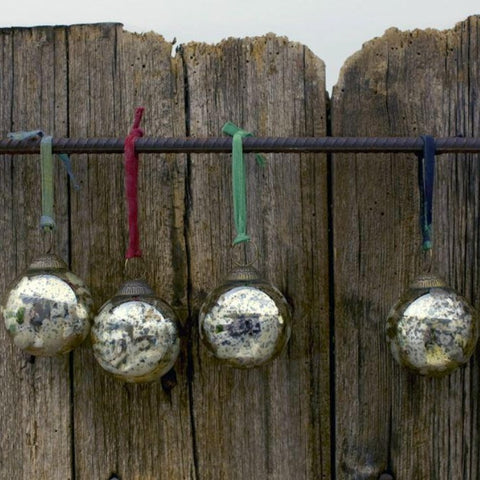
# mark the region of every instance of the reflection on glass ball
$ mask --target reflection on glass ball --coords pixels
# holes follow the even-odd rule
[[[34,261],[6,294],[1,310],[7,330],[13,340],[14,344],[28,353],[37,356],[55,356],[69,352],[83,341],[89,333],[92,314],[92,298],[85,284],[74,274],[68,270],[66,265],[58,256],[51,254],[47,254]]]
[[[404,295],[391,310],[387,322],[387,339],[394,357],[398,363],[422,375],[435,376],[446,375],[461,365],[466,363],[474,351],[478,336],[478,317],[476,312],[463,297],[450,288],[439,277],[432,275],[424,275],[415,280]]]
[[[247,368],[259,366],[271,360],[279,355],[288,341],[291,331],[291,318],[290,307],[281,293],[271,284],[259,278],[258,272],[254,269],[249,267],[241,267],[234,270],[225,282],[210,293],[200,311],[199,320],[200,336],[207,347],[214,356],[228,365],[239,368]]]
[[[169,305],[155,297],[153,290],[144,282],[140,280],[133,280],[125,283],[113,298],[104,304],[95,318],[91,333],[94,356],[101,366],[115,377],[123,381],[137,383],[154,381],[158,379],[172,368],[179,354],[180,344],[176,315]]]

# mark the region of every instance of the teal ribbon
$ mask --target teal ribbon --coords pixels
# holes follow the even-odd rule
[[[46,135],[42,130],[35,130],[31,131],[27,131],[13,132],[8,133],[7,138],[14,140],[27,140],[37,138],[35,137],[42,138]],[[80,185],[76,181],[73,171],[70,158],[67,154],[58,153],[57,156],[61,159],[64,166],[75,190],[80,190]]]
[[[46,231],[50,231],[55,228],[54,213],[54,179],[53,156],[53,137],[46,135],[40,130],[27,131],[12,132],[8,134],[8,138],[14,140],[27,140],[36,138],[40,138],[41,183],[42,195],[42,214],[40,220],[40,227]],[[73,173],[69,156],[65,154],[58,154],[64,165],[75,189],[79,190],[80,186],[76,183]]]
[[[247,212],[246,173],[243,150],[243,138],[253,136],[253,134],[240,128],[231,122],[226,122],[222,129],[222,132],[233,137],[232,142],[232,183],[233,195],[234,221],[237,234],[232,245],[250,241],[250,236],[246,234],[247,224]],[[264,167],[265,161],[263,156],[256,154],[256,160],[259,166]]]

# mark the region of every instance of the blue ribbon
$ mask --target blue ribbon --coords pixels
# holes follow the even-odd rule
[[[422,154],[418,154],[418,176],[420,196],[420,224],[422,236],[422,247],[424,251],[432,249],[433,191],[435,171],[435,160],[436,144],[433,136],[428,135],[424,135],[420,137],[424,142]]]

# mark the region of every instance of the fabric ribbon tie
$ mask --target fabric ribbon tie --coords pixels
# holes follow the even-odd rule
[[[26,140],[39,138],[41,139],[47,135],[41,130],[34,130],[30,131],[11,132],[7,134],[7,138],[14,140]],[[64,166],[75,190],[80,190],[80,185],[76,181],[73,171],[69,155],[62,153],[55,154],[61,159]]]
[[[54,211],[54,178],[53,155],[53,137],[45,134],[42,130],[34,130],[30,131],[26,131],[12,132],[8,133],[7,138],[18,141],[36,139],[40,138],[41,183],[42,197],[42,214],[40,220],[40,227],[45,231],[50,231],[55,228]],[[81,187],[76,183],[69,156],[65,154],[57,154],[62,161],[68,175],[72,182],[74,188],[78,190]]]
[[[144,111],[144,107],[138,107],[135,112],[134,122],[131,130],[125,141],[124,147],[125,169],[125,183],[128,212],[129,236],[129,243],[125,258],[128,259],[142,256],[140,245],[138,222],[138,182],[139,156],[135,149],[135,142],[137,138],[142,137],[144,133],[140,126],[141,119]]]
[[[53,138],[50,136],[44,136],[41,140],[40,146],[41,162],[41,174],[42,196],[42,215],[40,219],[40,227],[45,231],[55,229],[54,212],[54,191],[53,168],[53,159],[52,142]]]
[[[40,227],[45,231],[51,231],[55,228],[54,213],[54,179],[53,156],[53,137],[45,134],[42,130],[34,130],[30,131],[26,131],[12,132],[8,133],[7,138],[19,141],[36,139],[40,138],[41,183],[42,195],[42,214],[40,220]],[[67,173],[72,182],[74,188],[78,190],[81,187],[76,183],[69,156],[65,154],[57,154],[67,171]]]
[[[253,134],[240,128],[231,122],[227,122],[222,128],[222,132],[233,137],[232,142],[232,180],[233,196],[234,218],[235,227],[237,235],[233,241],[233,245],[250,241],[250,236],[246,234],[247,222],[246,182],[246,174],[243,150],[243,138],[253,136]],[[263,156],[256,154],[256,158],[258,165],[264,167],[265,161]]]
[[[425,252],[432,249],[433,196],[435,169],[435,160],[436,146],[434,137],[428,135],[424,135],[420,137],[423,141],[423,152],[418,155],[418,175],[420,198],[420,224],[422,236],[422,247]]]

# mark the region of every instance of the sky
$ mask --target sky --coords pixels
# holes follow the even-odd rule
[[[402,30],[422,29],[426,28],[447,29],[471,15],[480,14],[480,2],[476,0],[463,0],[455,2],[448,0],[405,0],[401,1],[373,0],[250,0],[235,1],[205,0],[129,0],[84,0],[73,2],[66,0],[21,1],[9,2],[8,8],[3,8],[0,18],[0,27],[47,25],[67,25],[80,23],[121,22],[126,30],[139,33],[153,31],[162,35],[169,41],[176,38],[177,44],[192,41],[215,43],[229,37],[256,36],[271,32],[305,44],[326,63],[327,89],[331,92],[332,87],[337,81],[340,68],[347,58],[361,48],[362,44],[371,39],[382,35],[387,28],[396,27]]]

